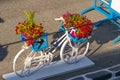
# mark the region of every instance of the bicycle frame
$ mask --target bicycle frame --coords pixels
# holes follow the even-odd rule
[[[58,49],[56,48],[60,47],[65,41],[69,41],[70,45],[71,46],[72,46],[71,41],[69,35],[69,33],[66,29],[65,32],[57,41],[52,44],[53,46],[57,44],[57,47],[56,45],[52,51],[50,52],[53,53]],[[50,49],[52,48],[50,47],[49,47]]]

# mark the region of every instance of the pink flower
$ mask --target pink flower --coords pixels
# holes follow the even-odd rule
[[[73,29],[71,29],[70,31],[71,37],[72,35],[75,39],[77,36],[76,35],[76,31]]]

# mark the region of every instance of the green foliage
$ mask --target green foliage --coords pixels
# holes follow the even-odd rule
[[[45,30],[43,28],[42,23],[37,24],[35,20],[34,21],[35,12],[33,11],[28,11],[30,12],[24,11],[23,11],[27,19],[28,20],[22,21],[24,22],[19,22],[15,29],[16,33],[16,34],[20,34],[24,35],[27,39],[24,39],[24,40],[27,44],[27,46],[29,46],[33,44],[34,44],[36,38],[37,40],[39,38],[38,42],[39,41],[40,43],[40,36],[44,35]]]
[[[26,26],[30,26],[30,24],[33,28],[36,24],[36,21],[34,19],[35,15],[35,11],[30,11],[28,12],[24,10],[25,11],[23,11],[26,17],[29,22],[30,23],[26,24]]]

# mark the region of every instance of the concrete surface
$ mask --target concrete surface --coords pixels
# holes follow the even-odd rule
[[[57,31],[59,27],[59,22],[55,21],[54,20],[55,17],[58,17],[64,13],[69,12],[78,12],[78,13],[87,8],[93,5],[93,0],[49,0],[0,0],[0,80],[3,80],[2,77],[3,74],[8,73],[13,71],[12,69],[12,65],[13,59],[14,57],[21,48],[22,44],[19,40],[19,36],[15,34],[15,27],[19,21],[21,21],[25,20],[25,17],[23,13],[23,10],[32,10],[36,11],[36,15],[35,17],[38,22],[42,22],[44,26],[46,31],[50,33],[53,33]],[[90,47],[89,52],[87,56],[96,64],[94,67],[87,68],[82,70],[79,70],[61,75],[60,75],[46,79],[47,80],[62,80],[81,74],[88,72],[115,65],[120,63],[119,61],[120,59],[120,43],[116,44],[112,44],[112,41],[119,36],[119,32],[115,32],[117,28],[116,26],[108,22],[106,22],[98,28],[94,30],[90,39],[91,44]],[[105,17],[99,13],[95,11],[93,11],[85,15],[94,22],[96,22]],[[51,42],[53,39],[53,34],[49,35],[49,41]]]
[[[77,70],[78,70],[89,67],[94,66],[94,64],[91,60],[84,56],[83,59],[81,59],[78,63],[72,64],[66,64],[63,60],[55,61],[50,64],[46,66],[41,69],[38,68],[37,70],[33,68],[31,69],[36,72],[32,72],[34,73],[30,75],[25,77],[20,77],[13,72],[11,73],[4,74],[3,77],[5,80],[39,80],[37,79],[43,80],[47,78],[52,77],[56,75],[64,74],[70,72]],[[79,58],[81,56],[78,56],[78,60]]]

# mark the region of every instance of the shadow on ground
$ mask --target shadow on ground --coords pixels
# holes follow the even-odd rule
[[[94,42],[94,40],[99,44],[103,44],[115,39],[116,38],[118,37],[119,33],[116,31],[118,30],[117,26],[116,26],[111,23],[106,21],[105,23],[93,30],[92,36],[93,40]]]
[[[1,17],[0,19],[0,23],[3,23],[4,21]]]
[[[89,39],[91,44],[92,43],[95,41],[97,44],[98,45],[100,46],[94,48],[97,48],[90,54],[88,55],[92,55],[93,54],[104,45],[104,44],[109,42],[110,41],[114,41],[120,34],[120,32],[118,32],[118,27],[108,21],[105,22],[101,25],[95,29],[93,31],[90,39]],[[112,43],[111,42],[111,44],[112,44]]]
[[[8,53],[7,49],[9,45],[13,45],[14,44],[22,42],[20,41],[15,41],[17,42],[12,42],[7,44],[1,45],[0,46],[0,61],[3,61],[5,57],[6,57]]]
[[[7,46],[4,46],[4,47],[0,45],[0,61],[1,61],[6,57],[8,53],[7,48]]]

